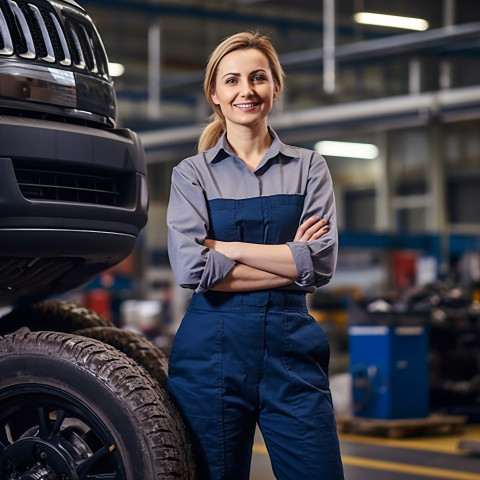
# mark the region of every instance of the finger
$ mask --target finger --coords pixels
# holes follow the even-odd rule
[[[294,240],[295,241],[301,241],[303,237],[309,228],[317,222],[318,222],[319,218],[318,216],[312,216],[302,223],[297,230]]]
[[[324,218],[315,224],[311,227],[302,235],[301,240],[302,241],[306,241],[310,240],[314,238],[318,238],[322,235],[328,231],[328,227],[327,222]],[[327,228],[327,230],[323,229]]]
[[[324,227],[317,232],[312,235],[311,240],[317,239],[324,235],[324,234],[328,233],[329,229],[328,225]]]
[[[302,223],[302,227],[303,226],[307,228],[316,223],[320,220],[320,217],[316,216],[318,215],[313,215],[315,216],[310,217]]]
[[[305,234],[311,237],[314,234],[319,231],[325,226],[327,225],[327,221],[325,219],[321,219],[313,225],[306,230]]]
[[[326,219],[322,218],[307,229],[307,233],[308,231],[311,235],[312,234],[324,227],[328,223]]]

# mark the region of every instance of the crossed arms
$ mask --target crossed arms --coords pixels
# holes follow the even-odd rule
[[[207,239],[203,243],[208,248],[216,250],[236,262],[236,264],[222,282],[215,286],[213,290],[228,292],[254,290],[281,287],[294,283],[298,275],[293,256],[289,246],[285,244],[275,245],[256,244],[241,242],[225,242]],[[294,242],[304,242],[317,239],[329,231],[327,220],[312,216],[300,225],[295,235]]]

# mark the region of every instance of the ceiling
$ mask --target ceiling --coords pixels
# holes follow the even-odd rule
[[[307,111],[321,107],[331,107],[346,103],[377,100],[414,93],[438,91],[445,58],[454,62],[447,71],[452,87],[473,86],[480,81],[480,2],[468,0],[335,0],[336,87],[334,92],[326,92],[322,86],[324,32],[323,3],[316,0],[109,0],[79,0],[96,23],[104,41],[110,61],[125,64],[126,73],[115,81],[119,104],[120,123],[140,131],[162,130],[185,125],[194,128],[188,138],[190,142],[210,113],[203,98],[202,87],[202,73],[208,56],[222,38],[242,30],[258,30],[270,36],[281,58],[287,74],[287,90],[279,110],[283,113]],[[431,24],[428,32],[412,33],[397,29],[359,25],[354,22],[353,14],[360,10],[424,18]],[[158,71],[154,71],[149,83],[149,50],[149,32],[154,31],[155,26],[159,27],[160,62]],[[152,98],[158,101],[158,113],[148,111]],[[160,98],[152,97],[152,88],[158,82],[160,89]]]

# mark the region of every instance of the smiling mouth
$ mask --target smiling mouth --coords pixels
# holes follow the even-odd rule
[[[259,105],[258,103],[247,103],[243,104],[235,104],[235,107],[242,109],[248,109],[253,108]]]

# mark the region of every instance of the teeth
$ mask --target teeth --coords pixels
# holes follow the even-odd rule
[[[249,104],[238,104],[237,107],[244,108],[250,108],[255,106],[257,104],[251,103]]]

